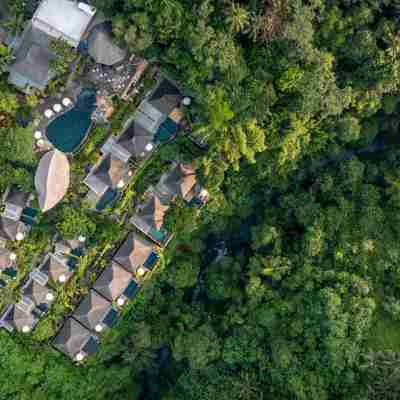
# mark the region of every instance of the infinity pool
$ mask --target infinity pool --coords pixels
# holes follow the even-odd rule
[[[48,125],[46,135],[48,140],[59,150],[65,153],[71,153],[79,148],[85,139],[92,123],[91,116],[96,107],[96,93],[94,90],[86,89],[81,92],[78,98],[76,105],[70,110],[56,118]]]

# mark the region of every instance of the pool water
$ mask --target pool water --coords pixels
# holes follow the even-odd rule
[[[85,139],[92,123],[91,116],[96,107],[96,93],[94,90],[86,89],[81,92],[78,98],[76,105],[71,109],[54,120],[48,125],[46,134],[49,141],[53,144],[55,148],[65,153],[71,153],[79,148],[82,143]]]
[[[178,129],[177,125],[174,121],[169,118],[167,118],[161,125],[158,131],[155,136],[155,141],[158,142],[165,142],[171,139],[176,133]]]
[[[116,190],[115,190],[109,188],[99,200],[96,205],[96,209],[97,211],[101,211],[108,207],[112,207],[118,199],[120,195],[120,193]]]

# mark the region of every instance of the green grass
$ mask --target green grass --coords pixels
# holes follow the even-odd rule
[[[381,309],[378,308],[376,315],[376,319],[373,324],[371,328],[370,336],[367,342],[367,346],[376,351],[390,350],[396,352],[400,351],[400,322],[394,320],[386,313]]]

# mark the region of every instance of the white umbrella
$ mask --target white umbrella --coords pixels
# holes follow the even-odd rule
[[[72,101],[67,97],[66,97],[62,100],[62,104],[66,107],[70,106],[72,103]]]
[[[46,109],[48,110],[45,110],[44,114],[46,117],[46,118],[50,119],[54,114],[52,110],[50,109]]]
[[[16,240],[19,241],[23,240],[24,238],[24,234],[22,232],[18,232],[16,235]]]
[[[153,145],[150,143],[149,143],[145,146],[145,150],[147,151],[151,151],[153,149]]]
[[[53,108],[54,111],[57,112],[57,113],[62,111],[62,107],[60,103],[59,105],[58,103],[54,105]]]
[[[38,130],[34,132],[34,138],[37,139],[37,140],[42,138],[42,134],[41,131]]]
[[[117,303],[119,306],[123,306],[125,302],[125,299],[121,297],[117,299]]]

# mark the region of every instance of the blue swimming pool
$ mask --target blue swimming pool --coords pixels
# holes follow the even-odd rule
[[[59,150],[65,153],[70,153],[78,149],[84,140],[92,123],[91,116],[96,107],[96,92],[90,89],[86,89],[81,92],[78,98],[76,105],[70,110],[55,119],[48,125],[46,134],[49,141]]]

